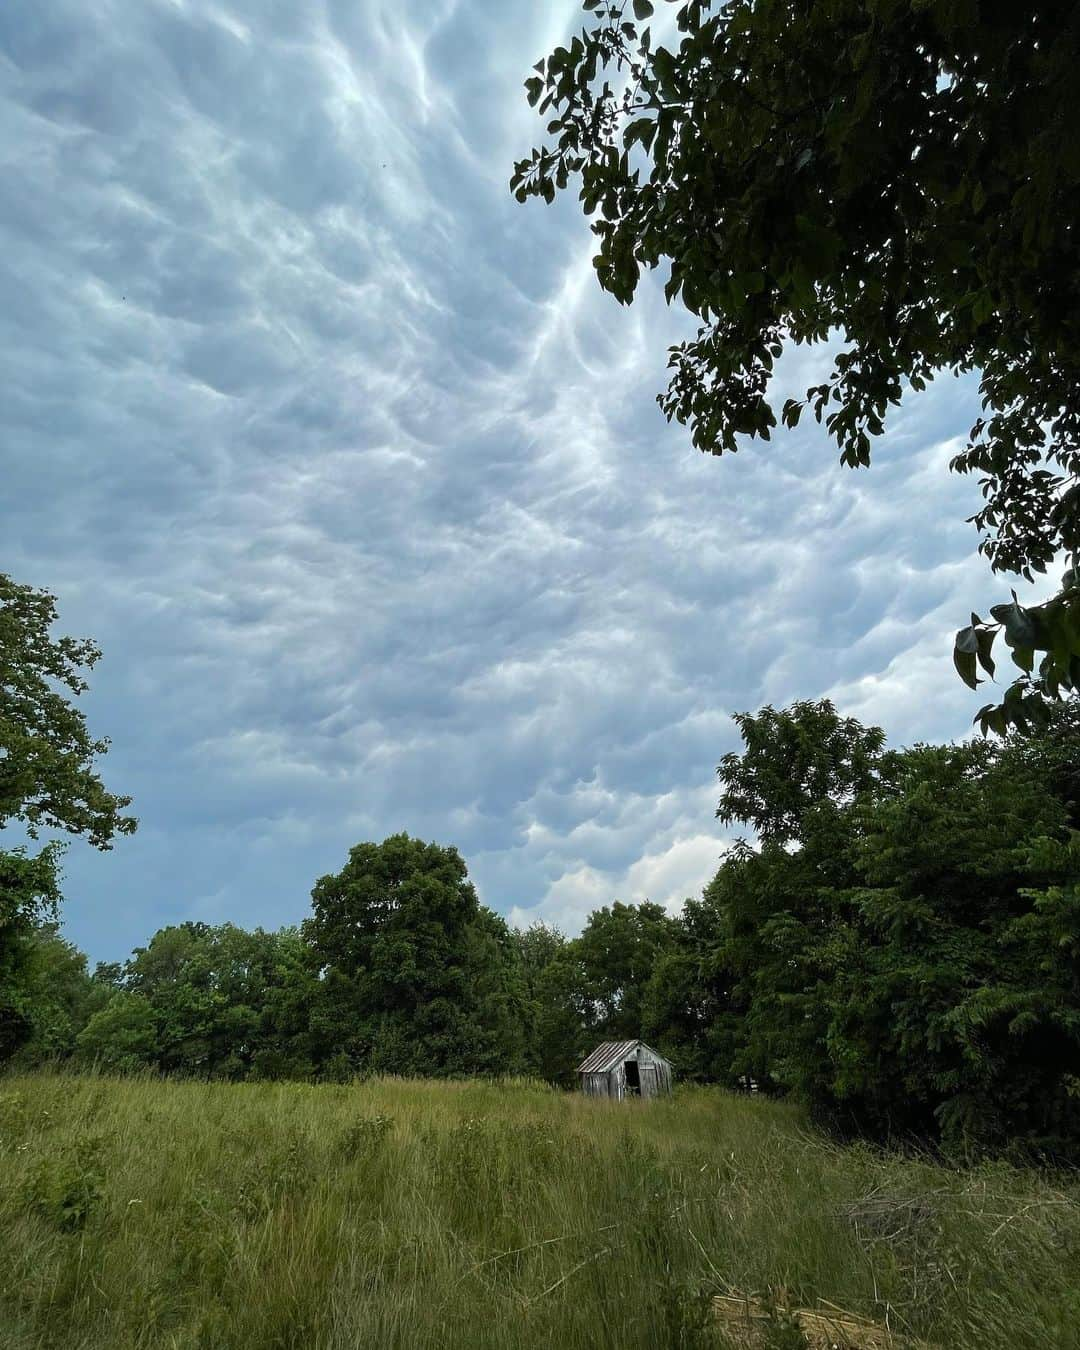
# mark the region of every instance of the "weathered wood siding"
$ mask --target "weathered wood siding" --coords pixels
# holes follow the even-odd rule
[[[670,1094],[672,1087],[672,1072],[670,1063],[642,1042],[628,1044],[616,1063],[602,1071],[582,1071],[581,1076],[582,1090],[587,1095],[623,1101],[627,1096],[626,1064],[629,1060],[638,1065],[639,1088],[642,1099]]]
[[[670,1094],[672,1088],[672,1076],[670,1063],[646,1045],[642,1044],[637,1047],[637,1058],[641,1088],[642,1097]]]

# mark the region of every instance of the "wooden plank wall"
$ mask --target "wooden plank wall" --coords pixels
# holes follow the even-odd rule
[[[585,1095],[611,1098],[621,1101],[626,1096],[624,1063],[620,1063],[607,1073],[590,1073],[582,1075],[582,1089]],[[656,1093],[668,1096],[672,1090],[672,1079],[671,1066],[661,1057],[643,1046],[638,1048],[636,1055],[639,1064],[647,1063],[656,1067]],[[651,1091],[642,1095],[653,1096]],[[647,1083],[643,1080],[643,1089]]]

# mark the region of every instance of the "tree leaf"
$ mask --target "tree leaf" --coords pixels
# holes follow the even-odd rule
[[[990,611],[993,618],[1004,625],[1006,640],[1010,647],[1032,648],[1038,645],[1038,631],[1035,623],[1028,612],[1014,599],[1012,603],[993,606]]]
[[[993,645],[999,630],[980,626],[976,631],[976,636],[978,645],[977,658],[980,666],[992,679],[995,674],[995,663],[992,656]]]
[[[976,657],[974,652],[966,652],[954,647],[953,659],[955,667],[961,678],[970,688],[976,689],[981,681],[977,678],[976,667]]]

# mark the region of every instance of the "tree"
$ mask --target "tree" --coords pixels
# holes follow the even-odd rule
[[[849,917],[831,938],[832,977],[823,998],[831,1078],[827,1089],[835,1101],[878,1129],[887,1125],[937,1132],[945,1143],[1080,1157],[1080,1107],[1074,1070],[1080,1059],[1080,849],[1067,830],[1065,805],[1054,797],[1039,774],[1019,772],[1010,754],[969,746],[919,747],[904,754],[896,786],[862,808],[851,851],[859,883],[845,899]]]
[[[525,1068],[529,1073],[553,1083],[568,1087],[575,1083],[576,1069],[590,1047],[585,1012],[588,1001],[581,964],[574,956],[574,945],[558,929],[536,922],[527,930],[514,932],[525,993]]]
[[[134,1016],[141,1034],[148,1008],[154,1024],[150,1063],[164,1071],[216,1078],[307,1076],[312,1072],[309,1015],[315,988],[314,961],[296,929],[247,931],[232,924],[216,926],[189,922],[157,931],[145,948],[136,948],[118,983],[121,992],[143,1000],[138,1006],[123,998],[93,1030],[94,1049],[104,1051],[111,1026],[121,1036],[123,1057],[132,1053],[126,1042]]]
[[[593,1036],[609,1039],[631,1039],[642,1035],[643,1004],[646,988],[663,953],[675,945],[677,925],[661,906],[647,901],[635,906],[617,901],[610,907],[603,907],[591,914],[580,936],[572,945],[573,957],[580,964],[587,1003],[586,1024]]]
[[[15,820],[36,840],[42,827],[86,835],[93,846],[108,850],[114,835],[134,832],[136,820],[121,813],[131,800],[107,792],[94,768],[94,757],[106,753],[108,741],[91,739],[83,717],[61,690],[78,697],[87,687],[82,671],[93,666],[101,653],[91,641],[49,636],[56,617],[55,600],[50,594],[17,584],[0,572],[0,831]],[[54,917],[60,900],[58,877],[59,846],[53,843],[31,858],[22,847],[0,851],[0,1063],[34,1035],[33,989],[35,966],[43,956],[40,940],[35,947],[36,924]],[[38,1036],[58,1008],[42,1003]]]
[[[88,973],[86,956],[61,936],[57,921],[37,922],[27,937],[25,968],[22,981],[29,1022],[29,1036],[16,1057],[17,1067],[49,1063],[67,1058],[73,1052],[77,1035],[93,1012],[101,1005],[102,988]]]
[[[94,768],[94,758],[107,752],[109,741],[90,737],[83,715],[56,686],[77,697],[88,689],[82,671],[91,669],[101,655],[93,641],[68,637],[52,638],[49,631],[57,616],[54,596],[19,584],[0,573],[0,829],[10,820],[22,821],[32,839],[43,826],[86,835],[93,847],[108,849],[115,834],[133,834],[137,821],[121,813],[132,799],[107,792]]]
[[[767,1090],[795,1093],[830,1120],[886,1137],[895,1131],[929,1137],[958,1150],[974,1147],[1080,1157],[1080,1106],[1074,1066],[1080,1061],[1080,853],[1060,785],[1073,783],[1080,761],[1080,739],[1065,734],[1070,718],[1049,735],[991,745],[922,746],[881,756],[887,771],[871,774],[857,792],[823,796],[802,813],[796,837],[740,844],[728,853],[703,899],[714,917],[699,968],[730,980],[730,1005],[739,1017],[726,1041],[732,1073],[752,1075]],[[770,761],[784,749],[785,712],[747,725],[753,733],[771,728],[779,745],[756,743],[746,756]],[[753,810],[769,813],[790,800],[782,774],[761,776]],[[828,723],[819,722],[815,760],[826,755]],[[856,739],[875,731],[854,726]]]
[[[323,975],[311,1016],[323,1059],[342,1055],[346,1068],[399,1073],[440,1074],[517,1071],[522,1066],[521,1007],[524,989],[515,979],[513,943],[503,921],[480,905],[458,850],[398,834],[381,842],[355,845],[342,872],[319,879],[312,893],[314,916],[301,929]]]
[[[1070,0],[1015,4],[1000,0],[676,0],[677,45],[654,43],[651,0],[584,0],[590,26],[538,64],[526,87],[553,140],[518,163],[510,185],[519,199],[552,199],[575,178],[599,244],[594,264],[601,285],[621,303],[632,302],[642,270],[671,264],[665,292],[701,321],[695,338],[670,350],[670,388],[658,399],[667,416],[690,426],[695,445],[712,454],[734,451],[743,437],[768,439],[779,418],[770,394],[775,364],[787,345],[842,339],[829,376],[780,408],[780,422],[793,428],[808,405],[838,444],[844,464],[863,467],[905,387],[920,391],[940,371],[979,371],[984,410],[952,468],[979,474],[985,504],[973,518],[992,569],[1033,577],[1067,553],[1070,564],[1056,596],[1028,610],[1014,600],[972,620],[956,639],[955,663],[962,678],[975,688],[978,666],[993,676],[992,647],[1000,632],[1020,673],[1001,703],[978,714],[984,731],[1040,722],[1050,698],[1080,682],[1080,373],[1080,152],[1068,108],[1080,52],[1080,13]]]
[[[33,1034],[34,935],[37,922],[55,914],[60,901],[58,878],[58,845],[49,845],[33,858],[22,848],[0,852],[0,1063],[11,1057]]]
[[[756,714],[738,713],[733,716],[744,741],[744,751],[727,753],[717,770],[725,789],[715,815],[726,824],[738,821],[751,825],[763,840],[781,843],[800,838],[806,813],[827,800],[837,805],[868,789],[880,769],[884,733],[880,728],[863,726],[854,718],[840,718],[830,700],[796,702],[779,713],[768,704]]]
[[[156,1066],[158,1043],[157,1020],[149,1000],[142,994],[121,990],[113,993],[107,1004],[92,1015],[75,1040],[78,1061],[116,1072],[127,1073]]]
[[[726,963],[714,960],[723,929],[705,900],[687,900],[678,922],[677,943],[660,954],[642,996],[641,1031],[644,1038],[672,1061],[682,1081],[720,1082],[735,1087],[738,1080],[733,1068],[736,1057],[735,1040],[743,1020],[730,999],[730,976]]]

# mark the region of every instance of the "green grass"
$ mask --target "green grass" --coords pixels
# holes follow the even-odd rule
[[[812,1131],[795,1108],[704,1089],[681,1089],[671,1101],[620,1106],[557,1093],[536,1084],[378,1081],[352,1086],[222,1085],[41,1075],[0,1079],[0,1347],[4,1350],[124,1350],[128,1347],[194,1347],[211,1350],[355,1350],[359,1347],[557,1347],[670,1347],[722,1345],[708,1309],[710,1295],[738,1290],[805,1307],[821,1298],[952,1350],[1080,1345],[1080,1182],[992,1165],[962,1172],[861,1147],[839,1148]]]

